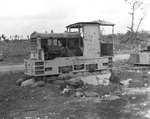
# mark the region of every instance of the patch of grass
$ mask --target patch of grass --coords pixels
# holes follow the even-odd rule
[[[17,86],[15,83],[15,81],[21,77],[25,76],[23,72],[1,72],[0,75],[0,118],[6,117],[6,118],[10,118],[6,116],[8,116],[9,111],[23,107],[22,106],[21,102],[20,104],[19,102],[20,98],[24,98],[21,96],[26,96],[28,91],[27,90]]]

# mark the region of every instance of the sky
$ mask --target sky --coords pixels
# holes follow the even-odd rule
[[[98,20],[98,19],[107,21],[111,22],[115,24],[115,33],[125,33],[127,30],[127,26],[130,26],[131,21],[131,17],[128,13],[130,12],[130,5],[125,3],[124,0],[0,0],[0,35],[4,34],[8,37],[11,35],[22,35],[25,37],[35,31],[40,32],[45,32],[45,31],[49,32],[52,30],[56,33],[60,33],[66,31],[65,26],[76,22],[91,21]],[[140,30],[146,30],[150,31],[150,9],[149,9],[147,14],[142,23],[141,26]],[[136,19],[134,24],[137,24],[139,19],[142,15],[139,10],[135,15]],[[146,4],[147,3],[150,3],[150,0],[144,0]]]

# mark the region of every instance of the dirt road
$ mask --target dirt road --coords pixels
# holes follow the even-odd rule
[[[20,64],[22,65],[12,65],[8,66],[10,65],[4,66],[0,66],[0,72],[2,72],[5,71],[3,72],[7,71],[11,71],[20,70],[20,71],[24,70],[24,64]],[[114,62],[120,60],[124,60],[129,58],[131,56],[128,54],[118,54],[114,56]]]
[[[0,66],[0,72],[2,72],[5,71],[3,72],[7,71],[11,71],[20,70],[24,70],[24,65],[22,64],[20,65],[16,65],[4,66]]]

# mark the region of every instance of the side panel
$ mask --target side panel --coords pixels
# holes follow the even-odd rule
[[[139,54],[140,64],[150,64],[150,53],[148,53],[144,52],[146,53],[141,53]]]
[[[55,75],[64,73],[75,72],[81,72],[88,71],[99,70],[108,69],[112,63],[112,57],[108,57],[94,58],[74,57],[70,58],[57,58],[53,60],[42,61],[34,60],[25,60],[25,73],[28,75],[38,76],[51,75]]]
[[[100,57],[100,38],[99,25],[85,25],[84,28],[84,35],[83,33],[84,37],[83,41],[84,43],[84,51],[83,56],[87,58],[95,58]]]
[[[131,56],[130,57],[129,62],[132,64],[139,64],[140,60],[139,62],[140,58],[139,60],[139,53],[133,53],[129,55]]]
[[[146,52],[141,52],[143,53],[138,53],[130,54],[130,61],[129,59],[130,63],[140,65],[150,65],[150,53]]]

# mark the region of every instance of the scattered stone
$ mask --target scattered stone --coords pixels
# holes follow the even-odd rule
[[[45,86],[45,82],[43,81],[39,81],[37,82],[36,82],[32,85],[30,86],[33,88],[35,88]]]
[[[91,92],[87,91],[84,93],[85,97],[98,97],[99,95],[99,94],[95,92]]]
[[[147,85],[149,84],[144,84],[145,87],[149,86]]]
[[[83,97],[85,95],[79,91],[78,90],[75,94],[75,97]]]
[[[139,70],[135,71],[138,73],[142,73],[143,72]]]
[[[122,80],[121,82],[124,86],[128,86],[131,82],[132,81],[134,80],[130,78],[126,80]]]
[[[103,98],[106,100],[115,100],[121,98],[119,96],[113,95],[105,95]]]
[[[149,74],[150,74],[150,70],[149,72],[146,73]]]
[[[135,96],[131,96],[131,100],[135,100],[137,98]]]
[[[34,84],[35,83],[35,79],[34,78],[30,78],[32,79],[29,79],[25,81],[24,80],[21,84],[22,87],[26,86],[30,86]]]
[[[62,92],[62,94],[65,94],[69,92],[69,89],[65,88],[64,88]]]

